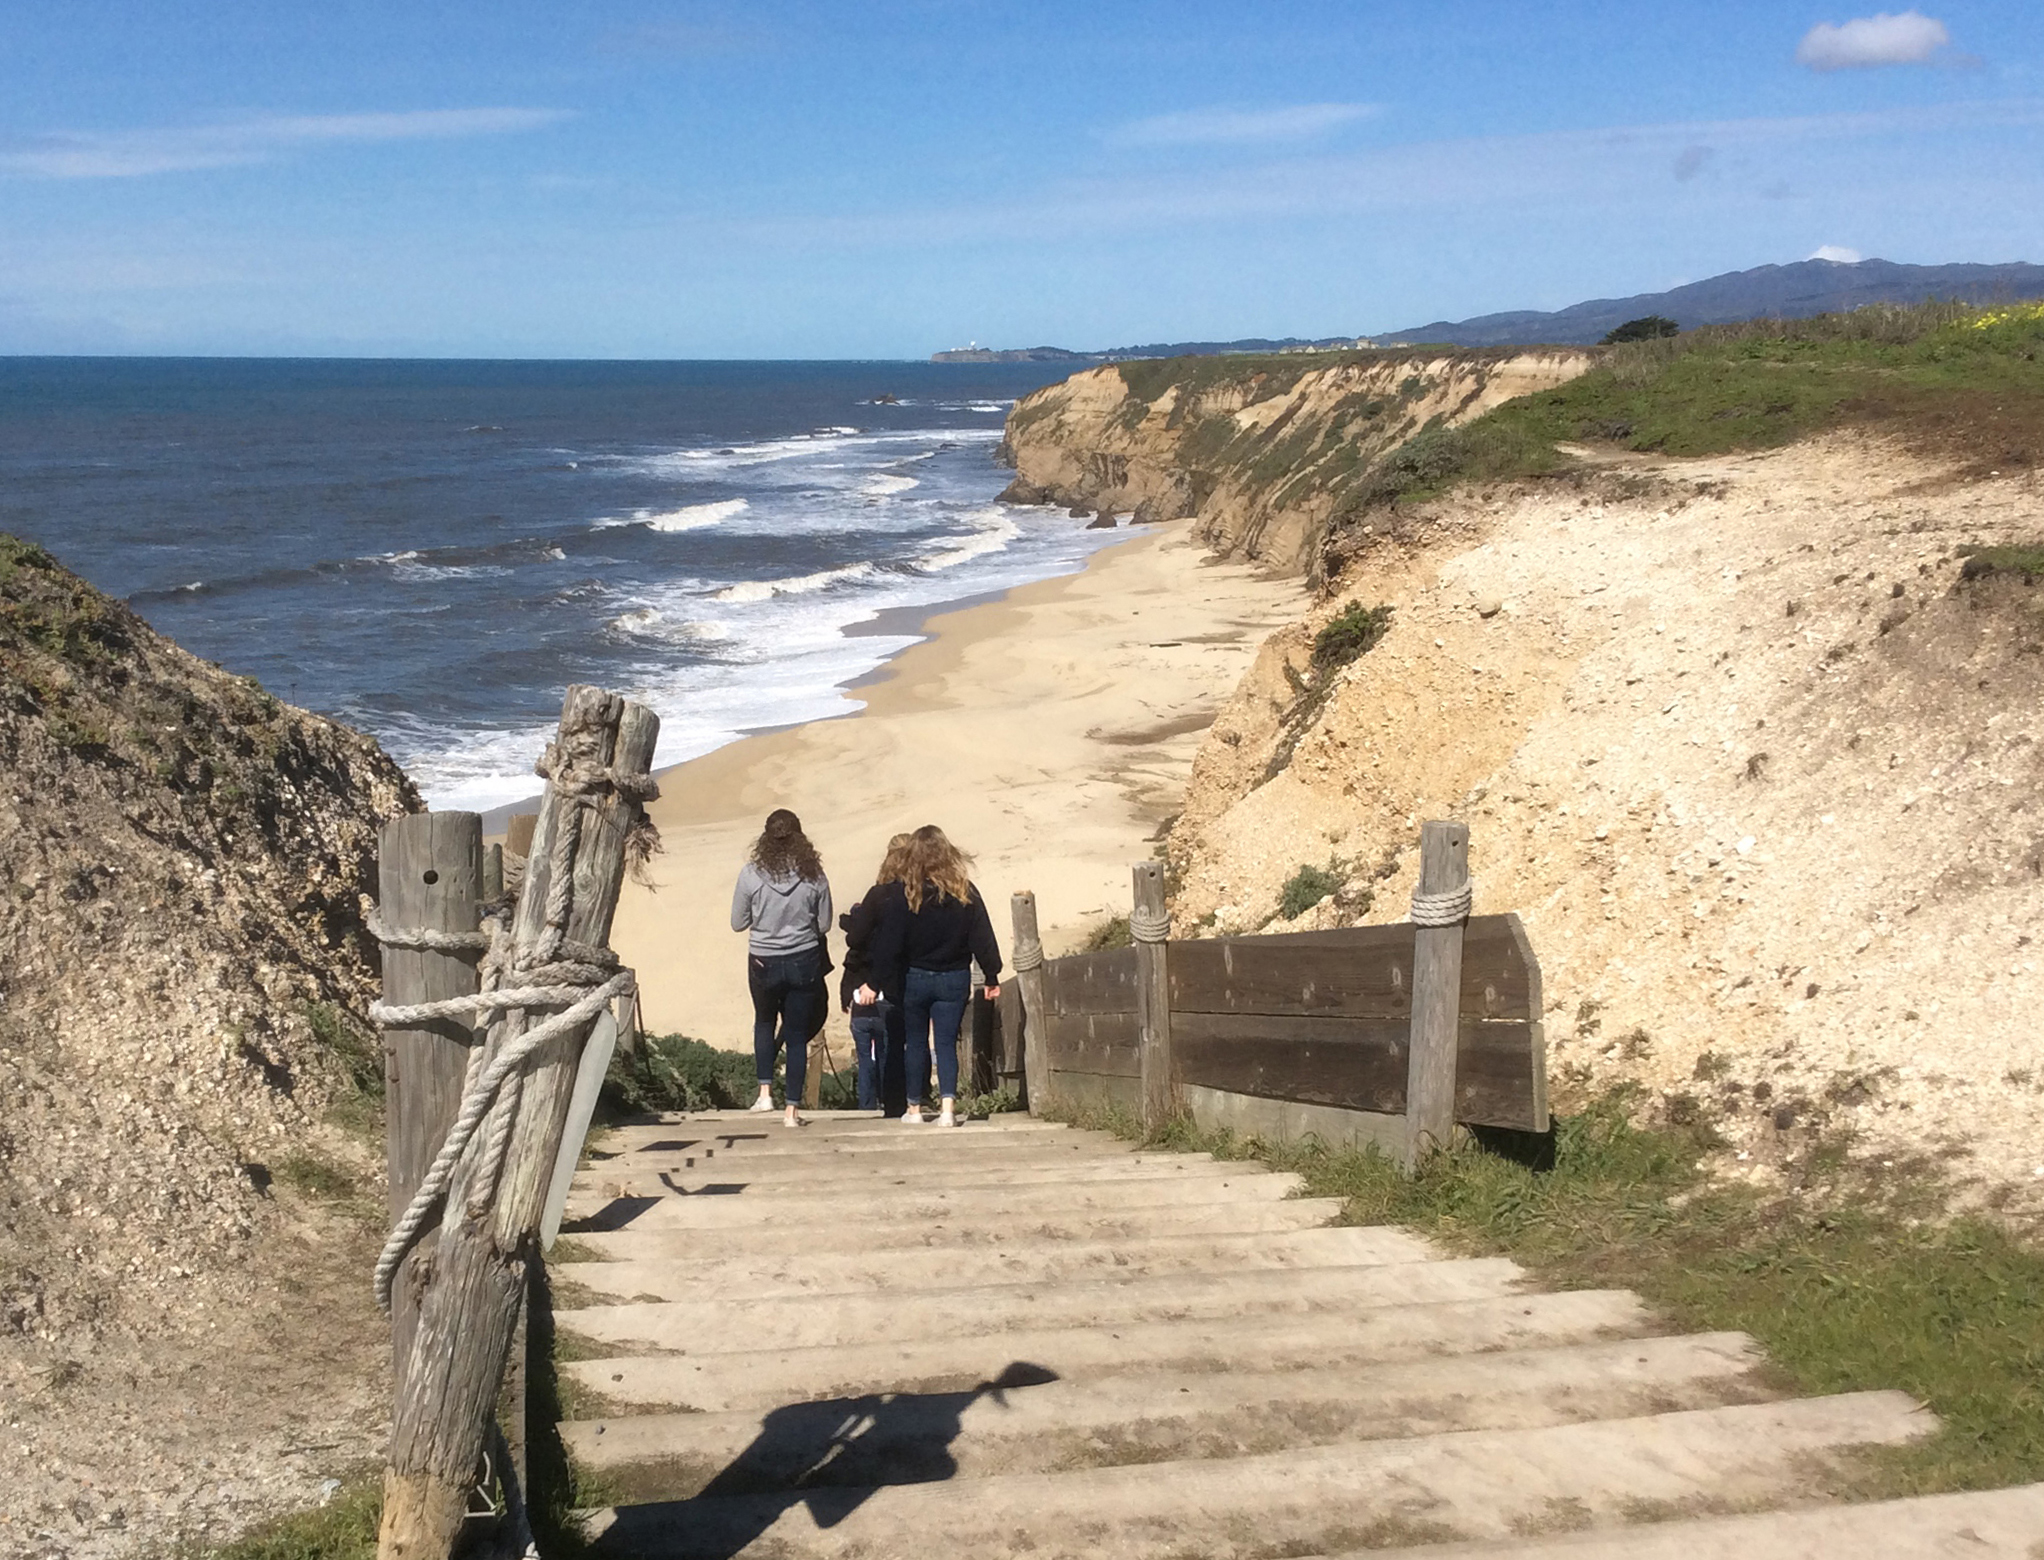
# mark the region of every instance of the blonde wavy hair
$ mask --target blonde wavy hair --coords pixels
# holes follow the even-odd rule
[[[940,828],[934,825],[923,825],[911,836],[903,880],[910,911],[920,911],[926,887],[934,887],[940,898],[966,902],[970,895],[969,870],[973,859],[954,845]]]
[[[879,884],[903,880],[906,876],[909,857],[914,837],[907,833],[898,833],[890,838],[874,881]]]

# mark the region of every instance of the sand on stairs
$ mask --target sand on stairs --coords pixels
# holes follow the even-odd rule
[[[1822,1504],[1822,1469],[1854,1448],[1907,1442],[1936,1428],[1921,1404],[1892,1391],[1785,1400],[1766,1386],[1752,1341],[1736,1333],[1672,1335],[1624,1291],[1540,1292],[1507,1260],[1454,1258],[1399,1229],[1332,1227],[1335,1205],[1296,1196],[1297,1178],[1197,1155],[1165,1154],[1019,1116],[945,1129],[828,1113],[793,1132],[760,1115],[713,1113],[624,1127],[578,1177],[569,1207],[571,1240],[552,1270],[571,1418],[558,1428],[571,1457],[612,1504],[583,1515],[598,1554],[652,1560],[867,1558],[947,1550],[985,1556],[1251,1559],[1356,1553],[1448,1557],[1887,1557],[1957,1555],[2033,1560],[2044,1551],[2044,1487],[1858,1506]]]

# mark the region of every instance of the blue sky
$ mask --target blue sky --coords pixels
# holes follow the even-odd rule
[[[906,357],[965,342],[1104,346],[1145,340],[1384,331],[1433,319],[1637,292],[1829,248],[1909,262],[2044,260],[2044,17],[2033,0],[1988,0],[1888,13],[1818,4],[1203,3],[934,0],[722,4],[205,0],[13,0],[0,46],[0,351],[691,357]]]

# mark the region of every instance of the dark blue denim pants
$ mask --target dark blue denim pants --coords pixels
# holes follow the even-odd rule
[[[756,1075],[761,1083],[771,1083],[777,1051],[786,1044],[785,1097],[788,1103],[799,1103],[805,1086],[808,1042],[822,1024],[821,949],[813,948],[793,955],[748,957],[749,986],[754,1008],[754,1038]]]
[[[907,1076],[913,1104],[926,1089],[931,1054],[934,1049],[939,1096],[949,1098],[957,1096],[957,1039],[970,994],[970,970],[932,971],[912,967],[907,974],[903,997]]]
[[[883,1002],[863,1006],[855,1004],[850,1010],[850,1028],[856,1061],[858,1107],[864,1110],[875,1110],[880,1106],[882,1070],[887,1046],[888,1004]]]

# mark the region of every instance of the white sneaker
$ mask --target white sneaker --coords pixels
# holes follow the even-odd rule
[[[791,1110],[784,1116],[783,1125],[789,1128],[798,1128],[806,1124],[797,1113]]]
[[[922,1114],[920,1108],[911,1106],[900,1119],[904,1124],[917,1125],[924,1124],[925,1119]]]
[[[960,1124],[952,1112],[942,1112],[937,1119],[936,1124],[941,1127],[955,1127]]]
[[[776,1108],[769,1096],[761,1095],[747,1109],[752,1113],[770,1112]]]

